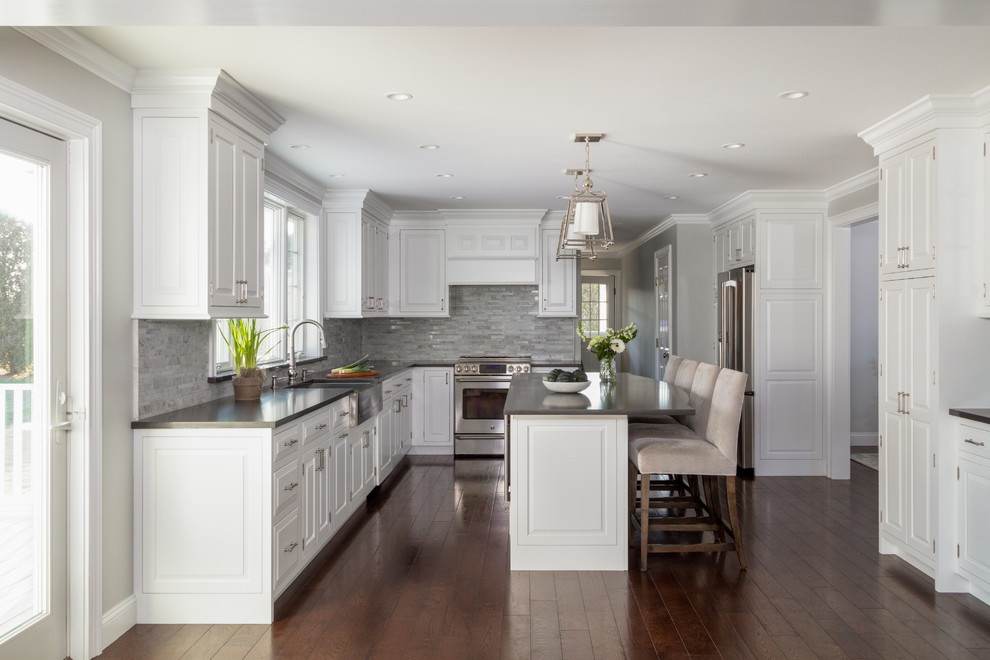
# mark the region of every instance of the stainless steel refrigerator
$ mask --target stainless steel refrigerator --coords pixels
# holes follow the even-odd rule
[[[748,376],[739,435],[737,458],[740,473],[752,475],[754,468],[754,407],[755,395],[753,389],[753,322],[754,266],[745,266],[718,274],[718,343],[719,365],[743,372]]]

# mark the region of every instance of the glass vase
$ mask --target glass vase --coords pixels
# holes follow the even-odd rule
[[[616,380],[616,369],[615,356],[607,357],[600,360],[600,378],[601,382],[611,382]]]

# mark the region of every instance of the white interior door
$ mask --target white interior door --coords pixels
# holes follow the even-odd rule
[[[4,432],[0,455],[3,479],[0,489],[0,660],[67,657],[67,460],[68,428],[66,411],[71,409],[66,389],[68,380],[66,194],[66,143],[0,119],[0,345],[0,411]]]
[[[655,271],[655,296],[656,304],[655,355],[656,377],[659,381],[663,378],[667,363],[672,350],[672,294],[670,282],[671,251],[670,246],[666,246],[654,253]]]

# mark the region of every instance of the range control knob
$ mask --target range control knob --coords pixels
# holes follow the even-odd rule
[[[455,367],[455,373],[459,373],[462,371],[462,367],[459,365]]]
[[[478,367],[477,365],[473,365],[471,368],[472,373],[477,373],[478,371]]]
[[[530,366],[528,365],[523,365],[522,370],[527,373],[530,372]]]

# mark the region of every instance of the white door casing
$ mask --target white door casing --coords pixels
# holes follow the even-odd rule
[[[658,380],[663,379],[668,359],[672,351],[673,306],[674,306],[672,282],[672,256],[671,247],[667,245],[654,253],[655,297],[656,306],[655,315],[656,322],[655,335],[655,356],[656,376]]]

